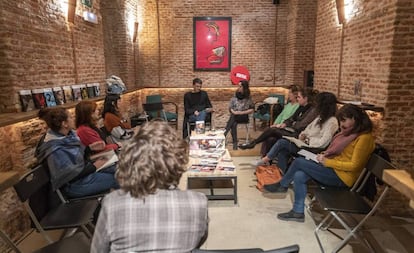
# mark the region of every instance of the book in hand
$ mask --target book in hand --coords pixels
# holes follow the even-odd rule
[[[299,155],[303,156],[305,159],[315,161],[313,162],[319,163],[319,161],[317,159],[317,154],[316,154],[304,149],[300,149],[297,153]]]
[[[32,95],[31,90],[20,90],[19,93],[21,103],[22,107],[22,111],[24,112],[31,111],[35,109],[35,106]]]
[[[112,150],[105,151],[92,155],[91,155],[90,159],[94,162],[100,159],[106,160],[105,161],[105,162],[102,166],[98,167],[96,171],[100,171],[101,170],[109,167],[115,164],[119,161],[118,157],[114,150],[110,149]]]
[[[294,137],[287,136],[283,136],[283,138],[284,138],[295,144],[296,146],[300,148],[301,147],[309,147],[309,145],[302,141]]]
[[[52,88],[45,88],[44,90],[44,94],[46,101],[46,105],[47,107],[51,107],[56,106],[56,102]]]

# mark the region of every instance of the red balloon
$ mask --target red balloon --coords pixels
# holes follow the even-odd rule
[[[243,80],[245,80],[249,81],[250,79],[250,74],[248,70],[245,66],[235,66],[231,71],[230,77],[233,85],[238,85],[239,82]]]

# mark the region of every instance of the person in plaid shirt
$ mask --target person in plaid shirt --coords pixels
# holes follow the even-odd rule
[[[120,154],[118,168],[115,176],[121,188],[105,196],[96,226],[91,248],[91,253],[117,252],[189,252],[203,243],[207,236],[208,222],[207,197],[202,193],[190,191],[182,191],[177,188],[180,178],[186,170],[188,162],[188,144],[183,139],[178,137],[175,130],[170,127],[166,122],[158,121],[151,121],[142,126],[135,136],[124,145]]]

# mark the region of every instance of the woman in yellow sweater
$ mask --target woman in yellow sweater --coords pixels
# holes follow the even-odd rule
[[[364,167],[375,147],[375,141],[372,135],[372,123],[365,111],[355,105],[348,104],[340,108],[337,114],[340,125],[341,132],[335,135],[330,145],[326,151],[317,156],[318,163],[301,157],[294,160],[287,172],[279,183],[264,186],[264,189],[269,192],[286,192],[291,182],[294,181],[294,200],[293,209],[286,213],[281,213],[276,216],[282,220],[304,222],[304,203],[307,191],[307,182],[312,179],[321,184],[326,186],[339,187],[350,187],[354,184]]]

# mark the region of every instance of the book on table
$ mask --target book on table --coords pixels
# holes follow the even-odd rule
[[[91,155],[90,159],[93,161],[96,161],[100,159],[105,159],[106,161],[103,165],[98,168],[97,167],[97,171],[107,168],[115,164],[119,161],[118,157],[114,150],[110,149],[112,150],[103,151],[99,153]]]

